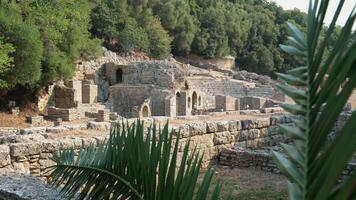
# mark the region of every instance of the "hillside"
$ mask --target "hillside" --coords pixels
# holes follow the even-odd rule
[[[291,22],[304,29],[305,25],[305,14],[297,10],[287,11],[276,5],[265,0],[148,0],[141,1],[131,0],[90,0],[36,1],[29,1],[0,1],[0,101],[11,99],[16,97],[25,103],[31,101],[38,91],[59,80],[70,80],[75,74],[75,65],[83,61],[92,59],[102,55],[101,45],[104,45],[107,49],[121,53],[142,52],[154,59],[163,59],[171,54],[182,57],[193,54],[205,58],[218,58],[226,56],[235,57],[236,68],[263,74],[274,76],[274,72],[282,72],[297,65],[300,61],[283,53],[277,46],[287,40],[286,22]]]

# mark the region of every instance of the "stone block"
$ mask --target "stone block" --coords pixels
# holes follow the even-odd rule
[[[241,130],[241,122],[239,121],[229,121],[229,131],[231,132],[235,132]]]
[[[57,118],[54,122],[54,126],[56,127],[61,125],[62,123],[62,118]]]
[[[98,93],[98,89],[97,85],[93,84],[83,84],[82,89],[82,103],[85,104],[91,104],[96,102],[97,100]]]
[[[31,117],[27,117],[27,122],[33,125],[38,125],[42,124],[44,120],[43,116],[29,116]]]
[[[206,123],[207,127],[206,130],[207,128],[207,133],[214,133],[218,131],[218,127],[216,122],[208,122]]]
[[[214,136],[213,141],[214,145],[230,144],[230,143],[234,141],[234,135],[230,134],[230,132],[226,131],[224,132],[215,133]]]
[[[227,121],[221,121],[217,122],[217,131],[220,132],[228,131],[229,129],[229,122]]]
[[[110,120],[109,113],[110,111],[107,109],[103,109],[105,110],[100,110],[98,111],[98,115],[96,121],[99,122],[105,122]]]
[[[61,133],[69,131],[69,129],[65,127],[59,126],[55,127],[47,127],[46,130],[47,133]]]
[[[268,118],[257,118],[259,119],[255,120],[255,128],[265,128],[269,126],[270,124],[270,119]]]
[[[11,106],[10,111],[11,114],[16,116],[19,115],[20,111],[19,107],[12,107]]]
[[[111,124],[110,122],[100,122],[90,121],[88,122],[87,123],[87,127],[88,129],[101,130],[106,130],[104,131],[110,130]]]
[[[0,168],[2,168],[10,164],[11,164],[10,154],[10,150],[8,145],[0,145]]]
[[[206,133],[207,131],[206,124],[204,123],[193,123],[189,125],[190,133],[191,136],[197,135],[201,135]]]
[[[60,148],[60,142],[56,140],[43,140],[41,144],[41,153],[50,153],[58,151]]]
[[[21,135],[38,134],[44,134],[46,131],[46,127],[31,127],[33,128],[29,128],[21,129],[20,132]]]
[[[30,174],[30,167],[29,169],[30,164],[27,162],[13,162],[13,169],[16,171],[18,171],[25,174]]]
[[[41,151],[41,144],[37,142],[38,143],[20,143],[10,144],[10,153],[11,157],[24,156],[36,154],[39,154]]]

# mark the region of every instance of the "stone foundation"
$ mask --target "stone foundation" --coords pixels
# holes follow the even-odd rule
[[[81,117],[80,114],[77,109],[74,108],[70,109],[57,108],[53,107],[49,107],[47,113],[48,111],[48,117],[49,119],[54,121],[60,118],[64,121],[71,121],[82,118]]]

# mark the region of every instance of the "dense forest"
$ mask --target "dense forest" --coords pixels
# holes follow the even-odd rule
[[[277,71],[284,71],[296,65],[300,61],[280,51],[278,45],[287,41],[286,21],[292,22],[304,30],[306,15],[298,10],[287,11],[276,5],[265,0],[30,0],[22,1],[0,0],[0,90],[9,91],[20,88],[24,88],[28,91],[34,91],[58,80],[71,78],[74,74],[76,62],[97,57],[102,53],[102,45],[111,50],[122,52],[140,51],[158,59],[164,58],[168,55],[184,56],[190,54],[195,54],[207,58],[220,57],[230,55],[236,57],[236,63],[239,68],[264,74],[271,75]]]

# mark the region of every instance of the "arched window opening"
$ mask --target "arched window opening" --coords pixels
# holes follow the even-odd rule
[[[142,116],[145,117],[149,117],[149,111],[148,106],[145,105],[142,110]]]
[[[117,69],[116,74],[116,83],[122,83],[123,81],[123,73],[122,69],[118,68],[120,69]]]
[[[192,107],[193,109],[197,109],[197,105],[198,101],[197,102],[198,98],[197,97],[197,93],[195,92],[193,92],[192,97]]]
[[[188,108],[191,108],[191,99],[192,98],[188,97]]]
[[[199,96],[198,101],[198,105],[201,106],[201,96]]]

